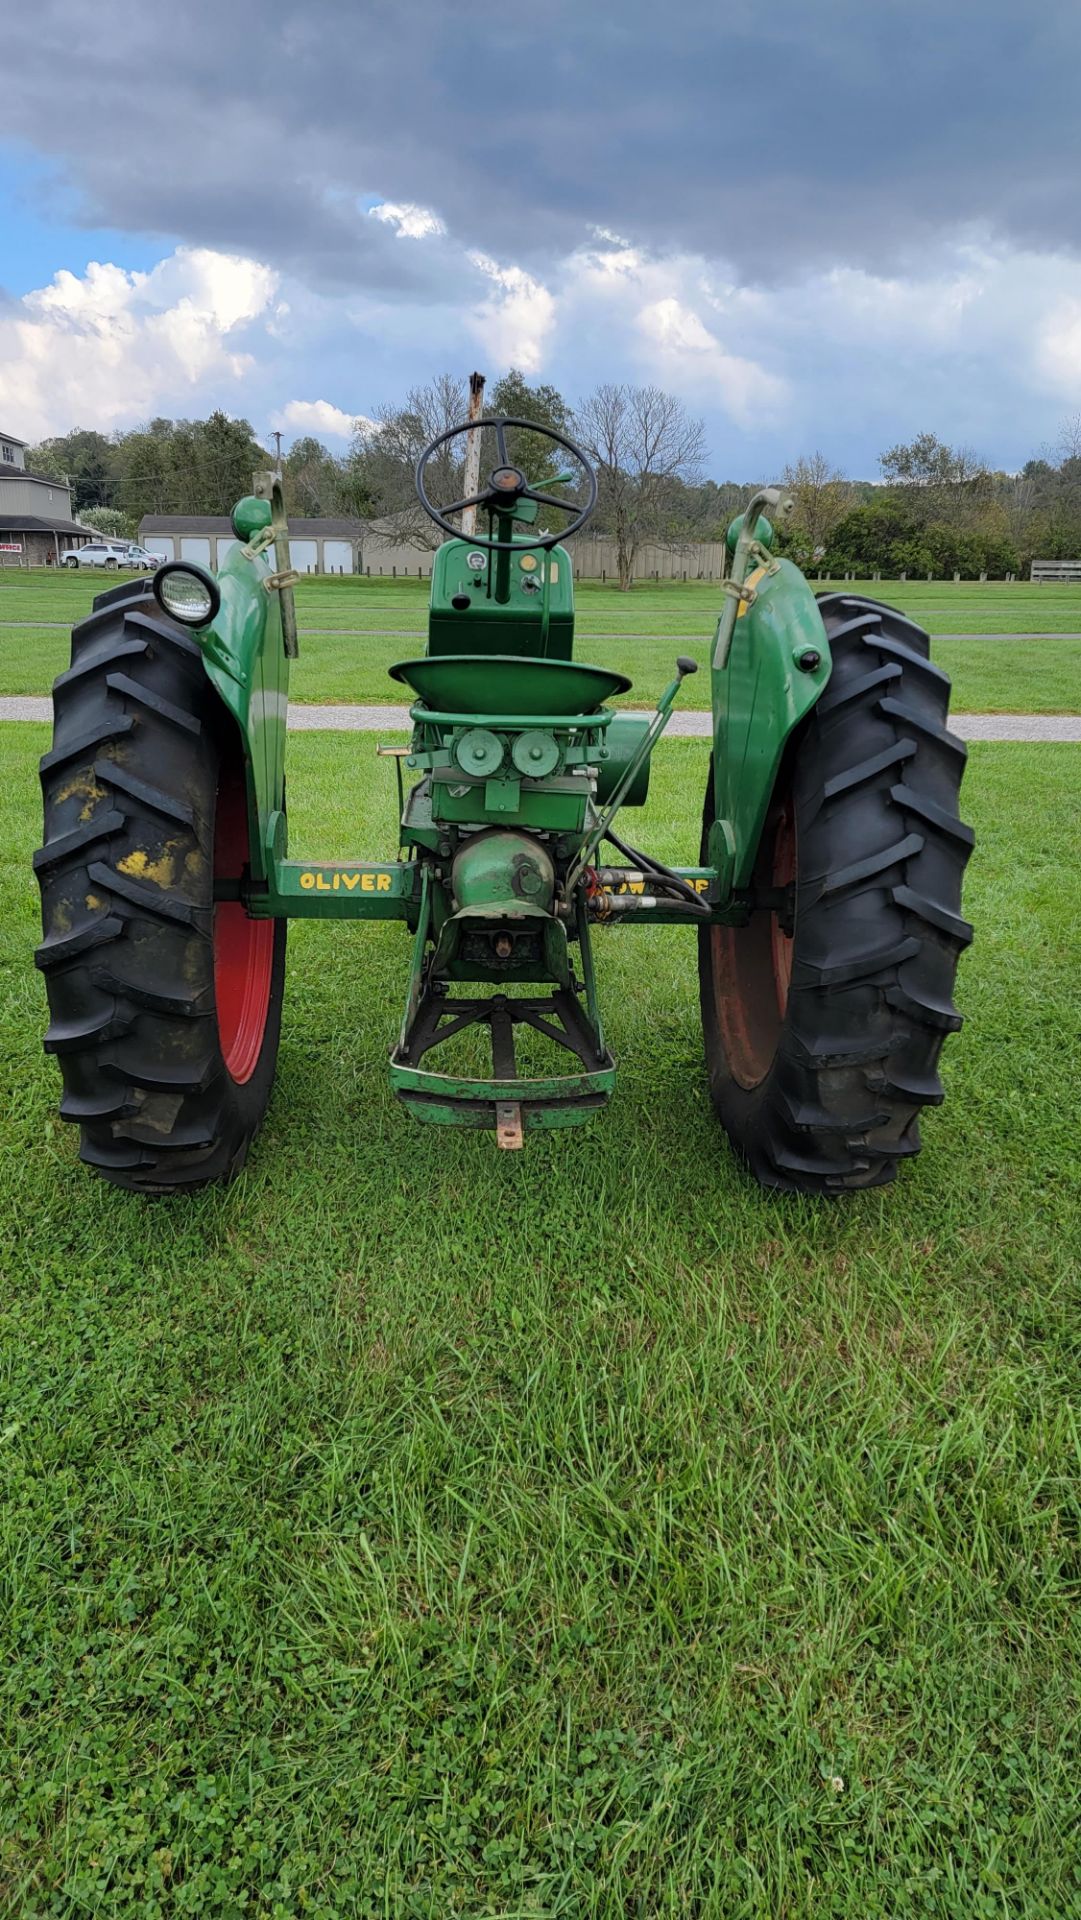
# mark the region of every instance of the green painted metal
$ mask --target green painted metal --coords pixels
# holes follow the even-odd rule
[[[755,521],[754,538],[759,545],[772,550],[776,533],[772,523],[765,515],[759,515]],[[747,518],[746,514],[740,514],[734,518],[727,528],[726,543],[729,553],[734,554],[746,523]]]
[[[432,709],[483,718],[505,712],[523,715],[557,715],[565,718],[594,712],[606,699],[630,689],[631,681],[620,673],[579,663],[514,656],[461,653],[395,663],[388,670],[391,678],[408,684]]]
[[[399,1033],[399,1050],[405,1045],[419,1006],[423,987],[425,954],[432,927],[432,883],[430,866],[424,865],[421,870],[421,895],[413,942],[405,1008]]]
[[[472,781],[455,769],[437,768],[432,773],[431,806],[433,820],[463,827],[471,824],[518,825],[541,831],[576,834],[584,827],[590,786],[587,777],[557,776],[536,784],[515,778]]]
[[[606,1048],[596,1006],[587,920],[582,905],[577,919],[587,1007],[580,1008],[568,968],[554,995],[540,999],[509,999],[503,992],[480,1001],[428,995],[427,999],[412,1001],[389,1066],[392,1087],[418,1117],[439,1124],[502,1125],[509,1110],[518,1129],[578,1124],[606,1102],[614,1086],[615,1065]],[[493,1072],[479,1075],[440,1071],[427,1063],[427,1056],[465,1027],[490,1027]],[[579,1063],[571,1073],[518,1073],[515,1066],[514,1029],[527,1026],[545,1036],[552,1048],[571,1052]],[[450,923],[441,937],[435,963],[437,968]]]
[[[732,602],[731,639],[719,666],[715,646],[712,682],[716,824],[708,855],[722,874],[721,899],[750,884],[760,837],[787,741],[823,693],[831,671],[830,651],[815,597],[800,571],[789,560],[768,558],[766,563],[746,576],[754,596],[751,604]],[[800,660],[817,662],[811,667],[801,667]]]
[[[483,652],[525,654],[556,659],[570,659],[573,645],[573,571],[568,553],[559,545],[547,551],[524,547],[521,553],[490,554],[466,540],[447,540],[434,557],[431,583],[428,650],[430,655]]]
[[[396,1090],[440,1096],[445,1100],[464,1099],[494,1102],[569,1101],[588,1094],[610,1094],[615,1084],[615,1065],[571,1074],[509,1079],[458,1076],[438,1073],[422,1068],[412,1068],[392,1060],[390,1078]]]
[[[533,836],[499,829],[471,836],[461,847],[453,863],[451,883],[457,910],[483,910],[511,917],[522,910],[550,912],[554,896],[555,878],[553,863],[545,844]]]
[[[604,737],[605,756],[598,765],[597,803],[602,806],[609,802],[638,753],[650,727],[649,717],[616,713]],[[634,807],[644,805],[648,794],[651,761],[648,754],[639,764],[623,796],[622,805]]]
[[[457,728],[480,718],[495,728],[519,731],[531,728],[550,729],[569,735],[586,737],[613,724],[616,716],[612,710],[603,709],[583,715],[537,714],[522,713],[512,714],[495,713],[479,715],[448,710],[435,710],[418,703],[409,709],[422,743],[429,729]]]
[[[417,1116],[431,1123],[505,1127],[508,1108],[518,1109],[520,1130],[579,1124],[608,1099],[616,1074],[604,1041],[591,940],[592,927],[689,924],[675,900],[607,869],[600,890],[591,866],[618,808],[646,801],[651,753],[691,662],[681,661],[652,718],[616,713],[604,703],[631,688],[626,675],[573,661],[573,570],[564,550],[511,549],[494,558],[466,540],[447,541],[434,562],[428,653],[388,670],[414,692],[412,745],[395,770],[411,777],[397,807],[400,858],[387,862],[301,861],[287,857],[283,764],[290,661],[296,649],[287,525],[279,477],[263,474],[232,516],[239,544],[218,571],[222,605],[213,623],[196,634],[208,672],[244,743],[253,859],[241,895],[254,917],[404,921],[413,935],[405,1010],[391,1066],[391,1083]],[[714,923],[738,921],[785,745],[828,683],[831,655],[814,597],[797,568],[772,554],[773,529],[759,508],[786,504],[768,489],[754,497],[728,532],[733,558],[710,660],[717,825],[703,866],[676,870],[705,893]],[[531,1024],[576,1055],[574,1072],[518,1077],[506,1029],[530,1016],[509,1012],[505,993],[477,1003],[491,1027],[493,1072],[480,1078],[436,1072],[424,1054],[440,1043],[441,996],[456,983],[547,984],[576,1038],[559,1040],[537,1015]]]
[[[280,596],[266,590],[272,567],[265,553],[254,556],[240,546],[232,549],[217,572],[222,604],[212,625],[196,631],[208,675],[237,724],[245,755],[253,877],[265,881],[271,861],[267,833],[272,816],[281,808],[284,785],[285,728],[290,670],[282,633]]]
[[[234,532],[239,540],[246,543],[271,525],[273,517],[271,500],[255,494],[242,498],[233,509],[232,524]]]
[[[697,672],[697,664],[685,656],[677,659],[677,674],[664,691],[642,737],[619,777],[609,800],[590,824],[582,846],[571,865],[562,883],[563,899],[568,901],[581,874],[592,861],[596,851],[623,800],[625,793],[629,792],[640,770],[646,763],[669,718],[684,677]]]
[[[462,772],[476,776],[492,777],[502,768],[507,754],[507,743],[497,734],[486,728],[472,727],[454,737],[452,748],[453,759]]]
[[[402,1070],[390,1068],[392,1082],[413,1117],[427,1124],[445,1125],[477,1130],[490,1129],[493,1123],[486,1103],[471,1103],[467,1088],[472,1083],[461,1083],[463,1088],[443,1097],[412,1097],[404,1086],[396,1084],[396,1074]],[[615,1068],[593,1076],[597,1083],[592,1100],[562,1101],[519,1109],[523,1132],[569,1128],[587,1123],[607,1101],[614,1087]]]
[[[271,863],[270,881],[264,890],[251,890],[244,899],[252,918],[294,918],[361,921],[415,921],[420,899],[422,868],[419,861],[376,864],[353,862],[309,862],[285,860]],[[594,915],[594,922],[603,928],[686,923],[686,915],[658,896],[655,905],[636,906],[633,914]],[[718,875],[715,867],[674,867],[673,872],[688,881],[717,889]],[[711,916],[717,925],[745,919],[743,907],[716,905]],[[612,894],[630,894],[636,901],[650,893],[649,882],[645,880],[610,887]],[[492,979],[504,977],[492,969]]]
[[[319,919],[393,920],[409,918],[409,908],[419,897],[419,868],[416,862],[389,862],[378,865],[354,861],[310,862],[281,859],[271,861],[267,890],[250,894],[248,906],[253,918],[288,917]]]
[[[576,902],[576,924],[586,1000],[587,1018],[596,1036],[598,1052],[607,1052],[598,999],[590,929],[587,908],[583,895],[579,892]]]
[[[518,773],[523,777],[533,779],[545,778],[558,770],[563,763],[563,749],[555,734],[545,729],[534,729],[517,735],[511,745],[511,761]]]

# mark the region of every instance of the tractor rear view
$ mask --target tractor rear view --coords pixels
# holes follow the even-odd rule
[[[676,868],[636,849],[620,815],[647,802],[650,758],[695,661],[681,657],[652,717],[613,708],[628,679],[574,659],[573,573],[565,543],[596,503],[596,478],[580,448],[533,423],[495,417],[451,430],[427,447],[416,470],[420,503],[447,536],[433,562],[427,650],[389,670],[412,694],[410,745],[386,750],[397,769],[395,859],[302,862],[290,857],[284,783],[288,670],[298,648],[286,518],[279,480],[263,474],[232,516],[238,542],[216,575],[183,562],[102,595],[73,635],[71,669],[56,682],[54,745],[42,762],[46,840],[37,857],[45,935],[38,953],[52,1016],[45,1043],[63,1072],[62,1115],[80,1125],[82,1157],[117,1185],[155,1193],[231,1177],[243,1164],[270,1097],[281,1022],[288,918],[399,920],[410,937],[403,1014],[388,1036],[390,1083],[412,1116],[429,1124],[491,1130],[499,1147],[520,1148],[532,1131],[587,1123],[612,1095],[616,1071],[605,1034],[594,945],[626,925],[687,925],[697,940],[705,1063],[713,1101],[731,1142],[763,1186],[830,1195],[889,1182],[900,1160],[919,1151],[919,1115],[942,1098],[937,1062],[944,1038],[961,1024],[951,998],[957,962],[972,933],[961,913],[961,880],[973,837],[957,813],[965,747],[947,730],[948,678],[930,662],[927,634],[895,611],[853,594],[814,595],[796,566],[776,553],[768,514],[785,508],[776,490],[758,492],[730,531],[731,564],[708,660],[712,715],[700,845]],[[483,447],[482,479],[462,490],[462,444]]]

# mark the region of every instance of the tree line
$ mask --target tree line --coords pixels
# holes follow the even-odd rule
[[[1035,456],[1016,474],[993,469],[966,448],[950,446],[929,432],[883,451],[876,480],[848,478],[817,451],[796,460],[780,476],[795,505],[779,534],[780,546],[809,571],[831,576],[1026,574],[1032,558],[1074,558],[1081,554],[1081,416],[1065,425],[1058,445]],[[598,500],[592,528],[613,538],[620,584],[629,585],[636,553],[646,541],[682,548],[720,539],[753,483],[708,479],[703,423],[661,387],[603,383],[573,406],[557,389],[512,369],[487,391],[484,410],[545,426],[582,444],[597,471]],[[204,420],[156,418],[134,430],[107,435],[81,428],[27,450],[32,472],[70,481],[75,515],[105,533],[133,536],[144,514],[226,515],[250,486],[252,473],[275,462],[250,425],[218,410]],[[337,456],[313,435],[297,438],[282,462],[287,504],[296,517],[354,517],[382,528],[386,539],[429,549],[443,537],[417,506],[412,475],[422,447],[467,416],[466,384],[447,373],[359,420],[349,452]],[[558,449],[528,428],[518,431],[510,452],[534,482],[553,484],[563,464]],[[429,480],[437,502],[462,497],[464,440],[458,440],[433,461]],[[583,498],[574,475],[560,489],[571,501]],[[494,463],[493,449],[485,448],[481,467]]]
[[[48,439],[27,451],[27,468],[42,476],[69,480],[74,514],[80,519],[103,530],[133,534],[144,514],[228,514],[238,498],[250,491],[253,471],[268,466],[271,457],[256,439],[249,423],[216,411],[204,420],[154,419],[137,429],[108,435],[86,428]]]
[[[798,461],[783,476],[797,503],[784,542],[801,565],[829,576],[925,574],[936,578],[1027,575],[1032,559],[1072,559],[1081,555],[1081,419],[1066,422],[1058,446],[1028,460],[1017,474],[992,469],[965,447],[952,447],[929,432],[888,449],[879,457],[880,481],[852,481],[833,469],[820,453]]]

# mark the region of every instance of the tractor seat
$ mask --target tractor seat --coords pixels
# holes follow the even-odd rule
[[[445,654],[397,663],[389,668],[390,677],[409,686],[432,711],[469,715],[545,715],[567,717],[595,712],[610,696],[628,691],[632,683],[626,676],[606,669],[571,661],[508,655]]]

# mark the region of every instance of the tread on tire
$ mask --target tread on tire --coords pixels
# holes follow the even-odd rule
[[[974,839],[957,812],[966,748],[946,727],[950,681],[929,659],[929,635],[898,612],[862,596],[829,592],[817,600],[832,650],[833,672],[822,697],[792,742],[778,782],[753,883],[760,889],[779,885],[777,850],[792,825],[795,910],[791,938],[778,934],[776,913],[761,907],[743,929],[702,928],[699,937],[700,992],[707,1067],[714,1106],[738,1151],[765,1187],[832,1195],[893,1180],[899,1161],[920,1151],[919,1114],[942,1099],[938,1062],[943,1040],[962,1025],[952,997],[958,961],[973,932],[961,913],[962,876]],[[713,816],[712,769],[704,809],[703,856]]]
[[[249,1070],[236,1079],[226,1066],[215,979],[215,871],[241,871],[235,848],[224,868],[216,829],[243,776],[239,738],[208,678],[197,642],[159,610],[147,576],[97,595],[91,613],[73,630],[71,666],[54,684],[54,743],[41,762],[45,841],[33,860],[41,889],[43,937],[35,958],[45,978],[51,1019],[44,1043],[63,1075],[62,1117],[80,1126],[82,1158],[116,1185],[151,1193],[188,1188],[232,1177],[242,1166],[267,1105],[276,1064],[284,983],[286,921],[272,922],[268,988]]]

